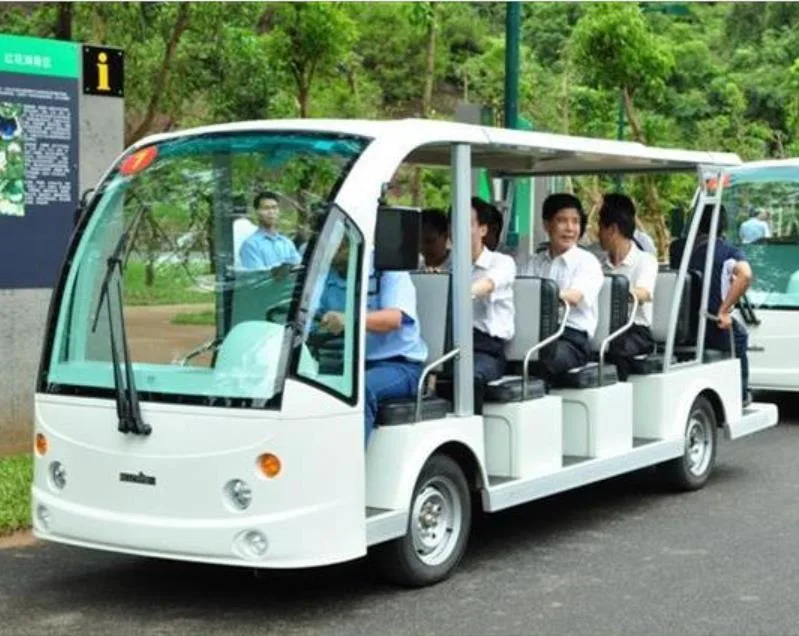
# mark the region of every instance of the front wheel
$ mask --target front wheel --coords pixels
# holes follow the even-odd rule
[[[717,441],[717,425],[716,414],[710,401],[705,396],[698,396],[691,407],[686,425],[684,455],[665,463],[661,467],[665,477],[673,486],[681,490],[697,490],[705,485],[715,464]]]
[[[408,528],[405,536],[375,547],[374,554],[378,566],[386,578],[396,583],[416,587],[437,583],[447,578],[454,570],[465,552],[471,524],[471,500],[467,483],[462,470],[454,460],[445,455],[434,455],[426,463],[418,479],[412,496]]]

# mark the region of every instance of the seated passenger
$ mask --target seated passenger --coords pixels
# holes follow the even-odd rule
[[[301,257],[293,241],[277,231],[277,222],[280,214],[280,210],[277,195],[271,192],[262,192],[256,196],[253,203],[257,216],[259,227],[242,245],[240,252],[241,264],[244,268],[254,270],[270,270],[277,267],[299,265],[301,261]]]
[[[449,246],[450,235],[449,220],[444,210],[430,208],[422,211],[421,228],[421,247],[420,270],[435,272],[444,272],[449,271],[451,263],[451,256]]]
[[[539,360],[542,373],[547,381],[571,369],[587,364],[590,354],[590,340],[596,331],[598,320],[597,301],[604,279],[600,264],[596,257],[577,245],[586,224],[586,217],[579,199],[570,194],[559,193],[548,196],[544,201],[542,213],[545,229],[549,237],[549,244],[547,249],[524,259],[519,268],[520,275],[536,276],[553,279],[559,285],[561,298],[571,306],[563,335],[553,343],[539,352]]]
[[[516,272],[515,263],[511,257],[491,250],[483,243],[493,216],[493,206],[474,196],[472,202],[471,236],[472,278],[471,292],[473,301],[473,331],[474,406],[477,414],[482,413],[482,400],[485,384],[502,377],[505,369],[505,343],[514,336],[514,311],[513,284]],[[452,384],[445,381],[439,384],[439,394],[452,400]]]
[[[750,286],[752,278],[752,271],[744,253],[739,249],[724,240],[723,234],[726,228],[726,209],[721,205],[717,227],[717,235],[711,274],[709,297],[707,312],[718,317],[718,322],[708,319],[706,327],[705,346],[711,349],[729,352],[731,347],[729,329],[733,329],[736,357],[740,359],[742,399],[745,407],[751,402],[751,396],[748,391],[748,334],[744,325],[739,321],[733,318],[731,313]],[[695,245],[688,264],[689,270],[704,271],[713,211],[713,205],[706,205],[702,213]],[[670,250],[670,267],[678,270],[685,246],[685,239],[680,239],[672,243]]]
[[[498,250],[500,240],[504,223],[502,213],[493,205],[491,205],[491,218],[486,235],[483,242],[488,249],[494,252]]]
[[[658,270],[658,265],[654,255],[641,250],[633,239],[635,227],[635,210],[633,202],[628,196],[621,194],[608,194],[604,198],[599,214],[599,239],[603,249],[606,253],[603,264],[606,273],[624,275],[630,282],[630,288],[639,302],[633,326],[609,344],[608,359],[616,364],[619,379],[625,381],[629,375],[632,358],[637,355],[651,353],[655,350],[655,343],[651,332],[652,316],[652,302]]]
[[[378,273],[370,266],[366,321],[365,372],[365,416],[364,443],[367,444],[376,419],[379,401],[387,399],[415,398],[418,383],[427,357],[427,346],[421,336],[416,309],[416,291],[408,272],[395,271]],[[348,256],[348,243],[343,243],[335,258],[331,272],[320,300],[320,327],[336,335],[342,334],[345,324],[344,310],[346,299],[345,274]],[[336,275],[343,282],[337,284]]]
[[[483,384],[502,377],[505,367],[504,344],[514,336],[514,308],[513,285],[516,273],[515,263],[511,257],[494,251],[484,243],[489,231],[489,226],[496,217],[496,208],[481,199],[473,196],[472,201],[471,239],[472,272],[473,326],[474,370],[475,379],[481,389]]]

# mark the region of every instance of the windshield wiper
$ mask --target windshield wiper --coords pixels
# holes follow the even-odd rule
[[[147,208],[142,206],[122,234],[107,262],[105,274],[101,288],[91,330],[93,334],[96,330],[100,311],[105,300],[108,312],[109,335],[111,350],[118,421],[118,431],[125,433],[129,432],[139,435],[150,435],[152,428],[142,419],[126,335],[124,312],[124,303],[122,293],[123,257],[132,229],[137,225]],[[111,299],[108,290],[115,270],[118,272],[117,287],[121,342],[123,351],[125,370],[125,381],[124,385],[119,366],[118,344],[114,330]]]

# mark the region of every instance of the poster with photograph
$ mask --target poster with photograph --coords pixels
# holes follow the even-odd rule
[[[74,210],[78,200],[78,174],[80,46],[75,43],[24,37],[0,35],[0,289],[50,288],[55,284],[72,230]]]
[[[0,214],[15,216],[24,216],[25,200],[25,178],[24,141],[22,133],[21,118],[24,106],[20,104],[0,102]]]

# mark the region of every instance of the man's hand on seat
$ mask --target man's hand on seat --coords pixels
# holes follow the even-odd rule
[[[718,327],[722,330],[727,330],[731,328],[732,324],[732,317],[730,313],[720,313],[718,317]]]

